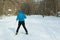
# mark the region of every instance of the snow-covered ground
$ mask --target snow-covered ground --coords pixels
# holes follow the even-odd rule
[[[15,33],[18,23],[17,25],[18,22],[16,20],[16,16],[5,16],[1,18],[0,16],[0,40],[60,40],[60,17],[49,16],[45,16],[44,18],[40,15],[30,15],[32,16],[27,16],[27,18],[25,22],[26,24],[26,26],[28,30],[29,34],[27,35],[26,35],[24,30],[22,26],[21,27],[19,31],[18,35],[15,35]]]

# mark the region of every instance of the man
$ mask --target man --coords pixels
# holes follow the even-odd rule
[[[16,31],[16,35],[17,35],[20,27],[22,25],[27,35],[28,33],[28,32],[25,26],[25,22],[26,16],[21,8],[20,10],[19,8],[18,13],[16,20],[18,20],[18,27]]]

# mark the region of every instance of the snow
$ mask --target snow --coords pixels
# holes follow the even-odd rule
[[[27,16],[27,17],[26,21],[25,19],[26,27],[28,30],[29,34],[27,35],[26,35],[24,30],[22,26],[21,27],[19,31],[18,35],[15,35],[15,33],[18,23],[16,20],[16,16],[3,16],[1,20],[0,18],[0,40],[60,40],[60,17],[49,16],[45,16],[44,18],[40,15],[30,15],[32,16]]]

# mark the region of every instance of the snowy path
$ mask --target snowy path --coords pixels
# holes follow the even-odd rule
[[[60,18],[58,17],[48,16],[50,17],[46,16],[44,19],[42,16],[38,15],[33,15],[31,16],[27,16],[26,22],[26,26],[28,30],[29,34],[30,35],[25,35],[25,32],[22,26],[21,27],[19,31],[18,35],[15,35],[15,33],[17,26],[18,25],[16,19],[15,21],[16,17],[15,16],[5,17],[2,19],[0,19],[0,40],[60,40]]]

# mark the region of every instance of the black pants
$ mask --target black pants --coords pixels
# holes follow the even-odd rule
[[[16,31],[18,33],[20,26],[22,25],[26,33],[28,33],[28,32],[25,26],[25,22],[23,21],[19,21],[18,23],[18,27]]]

